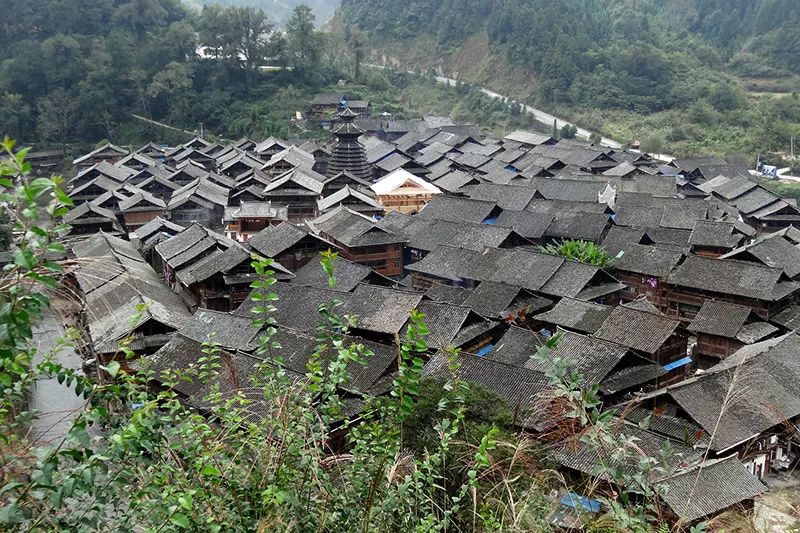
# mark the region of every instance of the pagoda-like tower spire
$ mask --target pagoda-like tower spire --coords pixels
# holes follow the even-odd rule
[[[353,122],[359,116],[347,107],[343,112],[339,114],[340,122],[333,130],[336,141],[332,150],[327,169],[327,177],[333,177],[345,171],[354,177],[364,180],[371,180],[372,172],[366,157],[365,147],[359,143],[358,139],[365,131]]]

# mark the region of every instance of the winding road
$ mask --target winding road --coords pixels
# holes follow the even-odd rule
[[[507,100],[512,103],[518,103],[527,112],[533,114],[536,121],[549,126],[555,121],[557,129],[571,123],[563,119],[554,116],[546,112],[482,87],[476,86],[481,92],[494,99]],[[601,137],[601,144],[615,149],[619,149],[623,148],[622,144],[607,137]],[[436,76],[435,78],[437,82],[453,87],[457,85],[458,81],[451,78]],[[588,139],[593,132],[577,126],[577,135]]]
[[[549,126],[555,121],[557,128],[561,128],[565,125],[573,123],[509,97],[479,86],[474,86],[490,98],[497,99],[508,100],[509,102],[518,103],[526,112],[531,113],[536,121]],[[601,136],[601,144],[614,149],[620,149],[625,147],[622,144],[610,138]],[[456,79],[440,76],[435,76],[435,80],[439,83],[444,84],[450,87],[456,87],[458,83]],[[577,130],[577,135],[587,139],[594,133],[584,128],[576,126]],[[668,162],[672,160],[673,156],[666,154],[649,154],[657,160]],[[365,66],[373,68],[384,69],[389,67],[384,65],[372,64],[363,64]],[[415,74],[414,71],[408,70],[408,74]]]

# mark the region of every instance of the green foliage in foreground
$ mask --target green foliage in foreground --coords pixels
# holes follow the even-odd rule
[[[120,360],[136,357],[125,340],[116,359],[99,368],[97,380],[81,376],[55,362],[50,352],[36,365],[31,329],[48,303],[46,292],[57,287],[60,266],[47,260],[45,254],[64,252],[57,239],[68,227],[44,223],[63,214],[70,200],[59,190],[59,178],[30,180],[24,150],[14,154],[12,141],[2,145],[10,162],[0,161],[0,188],[4,207],[14,226],[14,263],[3,271],[0,286],[0,466],[4,475],[0,489],[0,529],[19,531],[211,531],[342,531],[549,531],[550,489],[566,487],[563,478],[545,468],[546,443],[512,433],[508,412],[494,395],[468,385],[459,377],[460,355],[448,350],[446,377],[437,383],[422,379],[423,355],[427,351],[425,315],[412,311],[406,337],[398,349],[398,368],[387,397],[369,400],[356,418],[344,416],[352,399],[351,373],[373,356],[365,346],[346,337],[359,318],[337,313],[342,303],[334,300],[321,306],[316,348],[301,377],[283,368],[272,314],[278,304],[271,259],[253,256],[253,325],[260,329],[258,363],[249,383],[237,383],[238,375],[211,335],[189,368],[162,369],[157,376],[144,358],[134,374],[122,373]],[[548,355],[559,339],[556,335],[536,356],[546,364],[553,393],[543,400],[540,416],[597,455],[596,472],[585,486],[598,487],[611,480],[619,492],[611,500],[598,491],[608,510],[597,522],[603,531],[664,531],[657,490],[648,480],[669,474],[660,460],[641,457],[636,443],[601,405],[596,386],[582,387],[582,377]],[[85,402],[62,440],[45,446],[27,441],[25,429],[36,414],[26,410],[27,399],[40,381],[53,378],[69,385]],[[203,412],[187,407],[177,390],[190,384]],[[324,253],[320,264],[335,287],[335,252]],[[156,391],[147,386],[156,378],[164,386]],[[64,339],[55,348],[55,352],[77,339]]]
[[[571,260],[602,267],[609,266],[613,260],[603,248],[591,241],[581,240],[566,239],[539,247],[541,251],[548,254],[555,255]]]

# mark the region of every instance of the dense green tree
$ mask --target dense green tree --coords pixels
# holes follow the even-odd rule
[[[190,67],[186,64],[174,62],[169,64],[161,71],[154,76],[147,90],[149,96],[159,102],[167,111],[168,118],[177,124],[182,125],[190,113],[190,98],[192,91],[192,73]]]
[[[306,72],[319,67],[322,53],[321,39],[314,26],[314,14],[307,5],[299,5],[294,10],[292,16],[289,20],[286,27],[288,57],[291,65],[296,69]]]
[[[31,113],[30,107],[24,100],[22,95],[6,92],[0,93],[0,122],[3,126],[7,135],[12,136],[22,137],[29,134]]]
[[[559,131],[559,137],[565,139],[574,139],[577,133],[577,127],[573,125],[569,124],[565,124]]]

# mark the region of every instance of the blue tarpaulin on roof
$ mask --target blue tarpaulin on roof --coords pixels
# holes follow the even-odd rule
[[[692,361],[691,355],[683,358],[663,366],[664,370],[671,371],[677,368],[690,364]]]
[[[591,499],[573,492],[568,492],[561,498],[560,502],[561,504],[571,508],[576,508],[581,507],[585,512],[600,513],[601,503],[597,500]]]
[[[493,225],[496,223],[497,219],[497,217],[488,217],[482,221],[484,222],[482,223],[489,225]]]
[[[476,355],[480,356],[484,356],[489,353],[490,353],[494,346],[494,345],[490,343],[485,346],[478,351]]]

